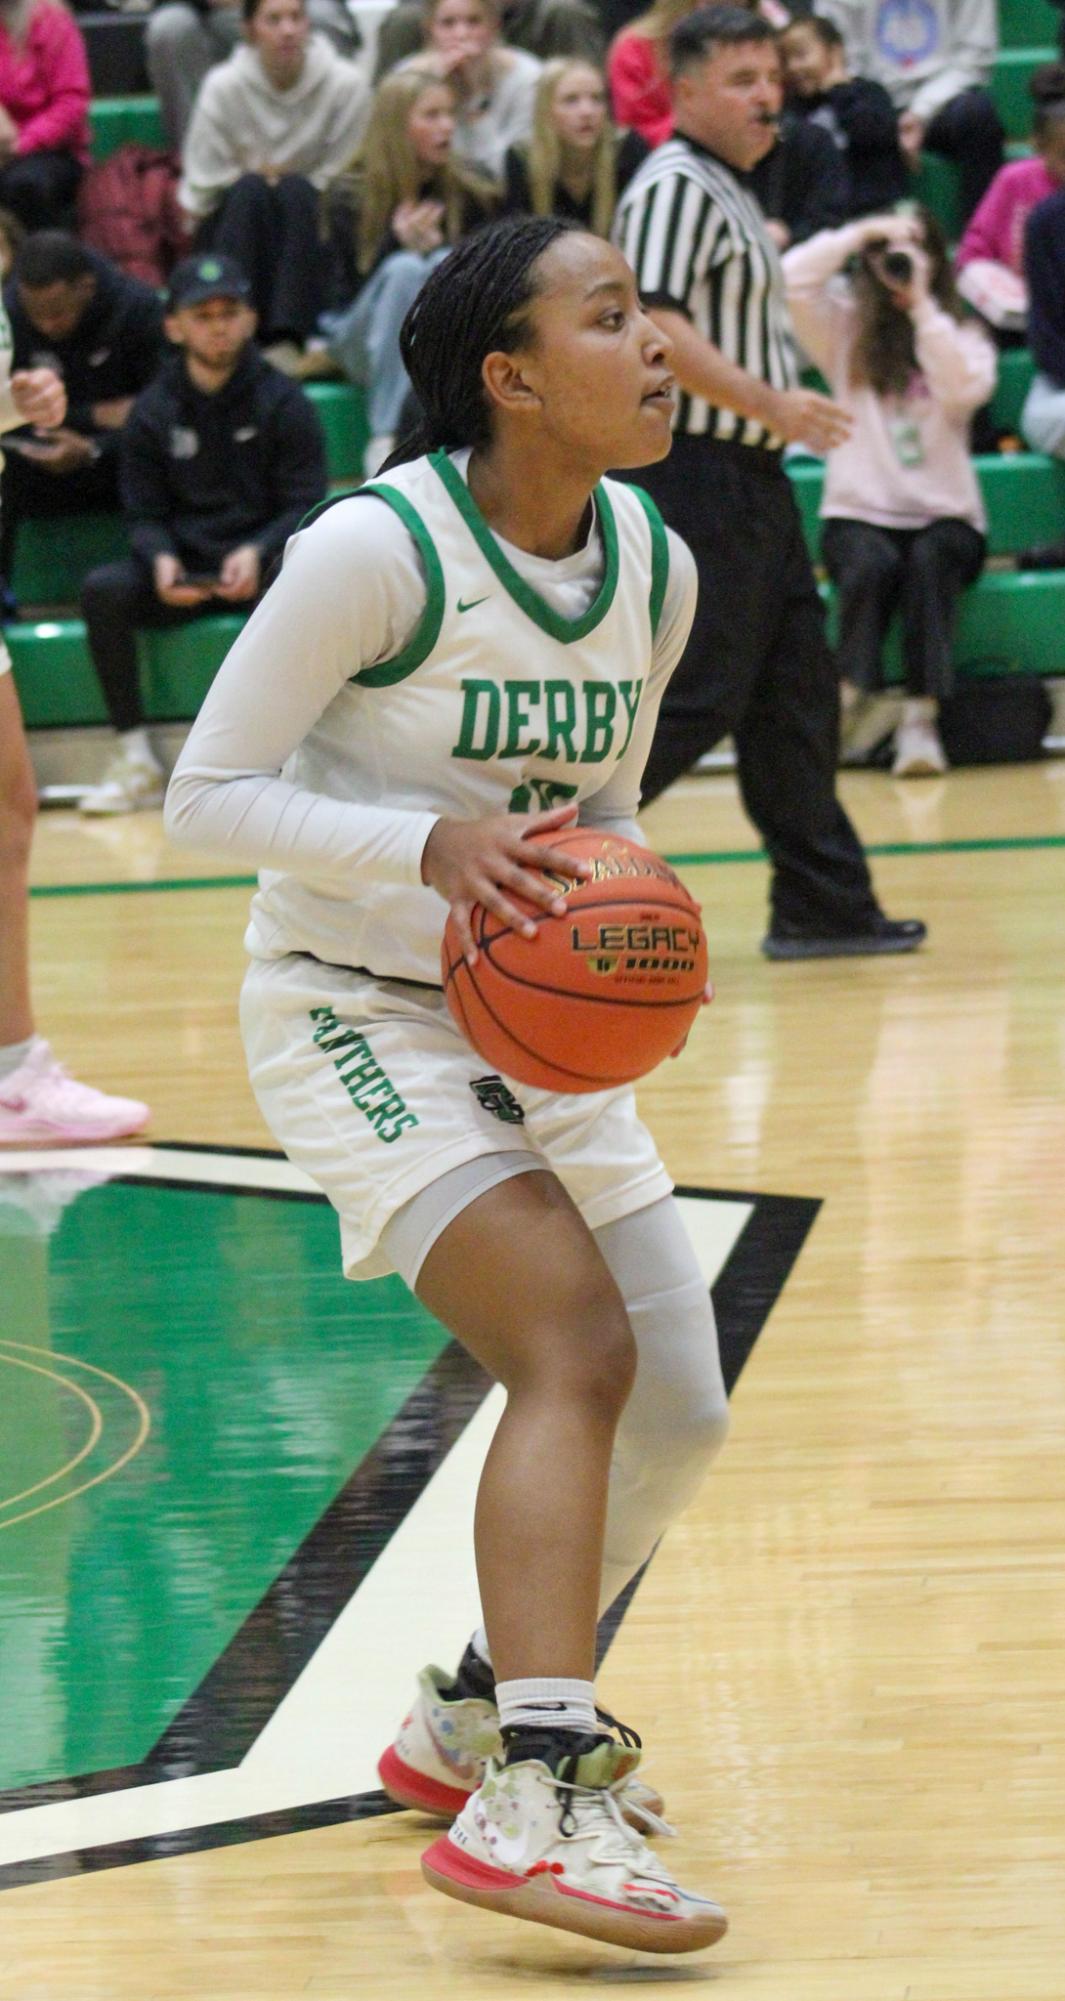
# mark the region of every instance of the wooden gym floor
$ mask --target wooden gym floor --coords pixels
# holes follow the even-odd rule
[[[375,1813],[369,1747],[408,1700],[407,1655],[451,1659],[469,1611],[468,1493],[493,1407],[393,1288],[356,1304],[335,1275],[332,1219],[254,1152],[271,1145],[247,1090],[234,1022],[247,891],[226,863],[168,852],[156,816],[96,825],[46,815],[35,847],[34,976],[40,1024],[77,1074],[152,1102],[148,1144],[89,1161],[0,1159],[0,1360],[7,1360],[0,1424],[0,1665],[8,1691],[0,1780],[0,1993],[6,2001],[406,2000],[678,1989],[761,2001],[1061,2001],[1065,1990],[1065,1358],[1061,1276],[1065,1177],[1065,762],[905,785],[864,773],[843,782],[890,912],[926,917],[932,941],[916,958],[771,968],[758,956],[767,879],[729,777],[687,781],[647,814],[647,833],[703,898],[718,993],[682,1060],[655,1074],[641,1098],[702,1244],[739,1378],[730,1446],[698,1502],[663,1542],[620,1628],[600,1677],[604,1702],[643,1732],[648,1766],[681,1833],[668,1859],[729,1906],[732,1931],[714,1952],[674,1963],[636,1959],[436,1899],[417,1872],[430,1831],[411,1815]]]

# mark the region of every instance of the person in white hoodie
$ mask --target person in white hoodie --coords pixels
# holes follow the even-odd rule
[[[348,163],[360,140],[369,108],[369,91],[358,69],[311,30],[305,0],[243,0],[246,42],[206,77],[194,108],[184,148],[180,201],[195,227],[197,248],[216,250],[235,259],[249,276],[262,339],[276,364],[291,364],[324,307],[325,260],[318,223],[318,194]]]
[[[885,86],[899,114],[899,141],[904,154],[916,170],[922,149],[944,155],[959,167],[962,216],[967,221],[1004,161],[1004,131],[986,86],[998,48],[997,0],[823,0],[820,9],[843,33],[851,72]]]

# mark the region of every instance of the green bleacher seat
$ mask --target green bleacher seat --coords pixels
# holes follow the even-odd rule
[[[1059,676],[1065,673],[1065,571],[1035,573],[989,572],[964,594],[959,612],[954,654],[957,674],[973,676],[1008,673],[1020,675]],[[884,650],[885,679],[891,684],[903,679],[899,626],[896,620]],[[829,634],[834,628],[834,593],[827,584],[822,590],[829,609]]]
[[[1003,672],[1051,676],[1065,673],[1065,570],[1027,574],[989,572],[963,597],[955,655],[960,673]],[[89,658],[82,621],[68,619],[15,625],[6,631],[26,723],[33,729],[106,723],[106,714]],[[142,642],[142,683],[148,720],[153,723],[190,718],[196,713],[242,621],[232,616],[212,616],[170,633],[144,635]],[[890,679],[900,673],[897,632],[890,639],[885,662]],[[833,593],[824,587],[831,611]]]
[[[27,726],[54,728],[106,723],[107,715],[88,651],[83,621],[73,618],[18,623],[5,629],[20,698]],[[173,631],[142,634],[140,641],[141,677],[148,723],[189,719],[197,712],[226,653],[244,622],[237,616],[226,614],[206,616]]]
[[[911,183],[913,198],[929,209],[939,222],[953,244],[960,235],[963,222],[960,197],[960,175],[954,163],[939,155],[922,152],[918,169]]]
[[[999,357],[998,383],[990,407],[993,420],[1003,430],[1019,433],[1020,416],[1034,372],[1034,365],[1030,351],[1026,347],[1003,350]]]
[[[156,147],[165,147],[166,143],[157,98],[146,95],[111,98],[95,98],[90,105],[91,145],[93,161],[101,161],[109,157],[124,142],[137,142]]]
[[[331,483],[356,481],[362,478],[363,455],[369,438],[364,391],[344,382],[307,383],[307,393],[315,405],[325,433],[328,475]]]
[[[1043,64],[1057,60],[1058,52],[1052,42],[1046,45],[1002,48],[995,62],[991,79],[991,94],[1009,139],[1022,139],[1031,132],[1033,105],[1027,82],[1034,70]]]
[[[12,583],[19,605],[64,605],[77,601],[86,571],[100,564],[118,560],[129,552],[121,516],[116,513],[94,513],[63,518],[61,522],[30,518],[20,524]]]
[[[1065,534],[1065,464],[1036,453],[978,456],[976,464],[988,514],[990,554],[1011,555],[1035,543],[1062,539]],[[815,556],[819,547],[820,525],[818,513],[824,479],[824,468],[819,460],[792,461],[789,467],[809,549]]]
[[[1047,0],[999,0],[999,31],[1000,45],[1004,48],[1012,48],[1048,45],[1056,42],[1061,23],[1061,11]]]

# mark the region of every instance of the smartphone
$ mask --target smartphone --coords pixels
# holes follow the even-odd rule
[[[176,587],[189,586],[205,589],[215,589],[221,580],[217,573],[202,573],[194,572],[185,574],[176,580]]]

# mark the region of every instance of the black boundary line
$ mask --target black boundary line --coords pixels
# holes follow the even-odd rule
[[[450,1341],[141,1764],[0,1792],[0,1814],[236,1767],[264,1727],[487,1394],[492,1380],[456,1343]],[[751,1204],[753,1209],[713,1289],[726,1389],[731,1393],[820,1210],[819,1200],[677,1186],[679,1197]],[[382,1792],[373,1792],[0,1866],[0,1890],[400,1811]],[[114,1177],[121,1183],[264,1197],[325,1201],[316,1195],[131,1175]],[[598,1661],[605,1657],[648,1566],[644,1566],[600,1622]],[[258,1703],[248,1709],[248,1686],[262,1689],[271,1656],[276,1669]],[[187,1146],[171,1150],[231,1152],[237,1149]],[[277,1157],[266,1150],[243,1149],[260,1157]]]

